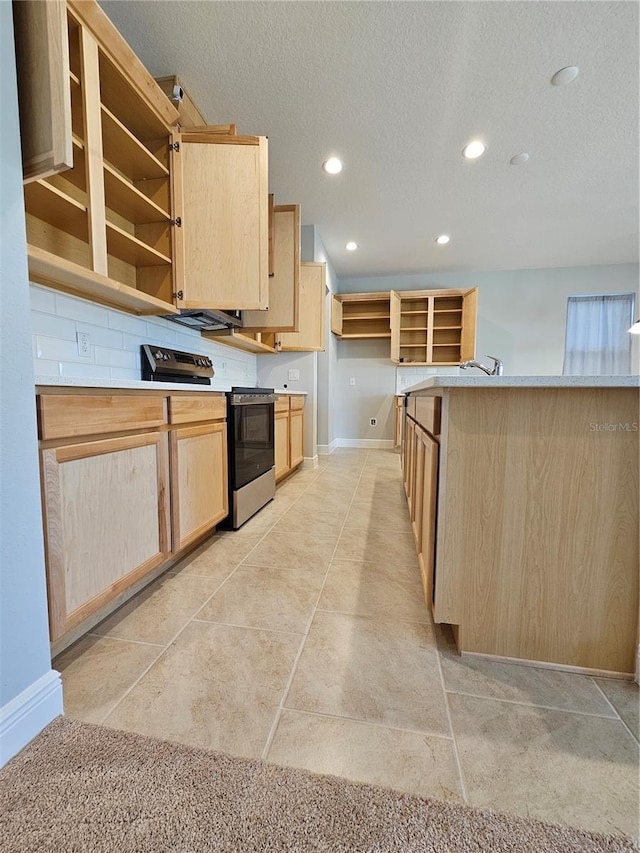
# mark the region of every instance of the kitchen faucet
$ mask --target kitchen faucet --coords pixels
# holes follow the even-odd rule
[[[459,368],[464,369],[471,367],[476,367],[482,370],[488,375],[492,375],[501,376],[503,372],[503,362],[499,359],[488,354],[486,357],[492,359],[494,363],[491,368],[475,360],[468,360],[460,363]]]

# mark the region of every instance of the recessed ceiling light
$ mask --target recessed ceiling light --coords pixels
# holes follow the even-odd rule
[[[521,165],[527,162],[530,158],[529,154],[524,152],[513,156],[510,160],[511,165]]]
[[[463,148],[462,155],[467,159],[477,159],[485,153],[486,147],[482,141],[478,140],[473,140]]]
[[[345,248],[349,251],[354,251],[358,248],[358,244],[353,241],[351,241],[346,244]]]
[[[438,245],[445,245],[449,243],[450,241],[450,236],[445,234],[438,236],[435,241]]]
[[[562,86],[574,80],[579,75],[579,68],[576,66],[568,66],[561,69],[554,74],[551,79],[551,84],[555,86]]]
[[[335,157],[331,157],[323,163],[323,168],[327,173],[332,174],[337,174],[342,171],[343,165],[342,161]]]

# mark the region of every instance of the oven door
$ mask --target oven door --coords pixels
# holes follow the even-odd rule
[[[229,408],[229,476],[231,488],[235,491],[263,474],[274,466],[274,402],[252,402],[248,404],[231,404]]]

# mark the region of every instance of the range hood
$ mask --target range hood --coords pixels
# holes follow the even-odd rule
[[[239,312],[224,312],[220,310],[212,310],[191,309],[187,310],[181,310],[180,315],[166,315],[165,318],[198,331],[212,331],[233,328],[242,326],[242,320]]]

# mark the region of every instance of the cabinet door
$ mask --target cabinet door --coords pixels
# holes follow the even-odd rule
[[[343,308],[342,301],[334,294],[331,301],[331,329],[332,333],[341,338],[343,329]]]
[[[431,609],[433,605],[435,560],[436,520],[437,487],[438,477],[438,456],[439,448],[438,443],[427,433],[421,430],[420,439],[422,447],[422,473],[418,551],[419,561],[426,605]]]
[[[268,305],[268,238],[267,139],[263,137],[225,135],[205,128],[174,134],[174,142],[179,148],[174,158],[173,187],[174,207],[181,219],[181,228],[174,228],[178,291],[182,291],[181,308],[217,308],[229,310],[267,309]]]
[[[173,551],[179,551],[210,530],[220,521],[228,515],[228,484],[226,422],[171,430],[170,443]]]
[[[51,639],[55,640],[80,623],[169,557],[168,494],[168,458],[166,433],[149,433],[90,442],[41,451],[46,555]]]
[[[69,49],[67,31],[66,3],[62,0],[22,0],[13,3],[17,74],[19,96],[24,182],[42,178],[73,167],[71,104],[69,81]]]
[[[401,309],[401,302],[400,295],[394,291],[390,291],[390,317],[391,339],[391,360],[396,363],[400,363],[400,331]]]
[[[303,445],[303,410],[292,410],[290,413],[290,468],[294,468],[302,462],[304,458]]]
[[[315,351],[324,350],[325,346],[325,263],[302,262],[300,272],[300,292],[299,331],[279,334],[278,337],[282,351]]]
[[[274,231],[273,244],[273,274],[269,279],[269,298],[267,311],[243,311],[243,330],[252,331],[268,331],[272,330],[293,332],[299,330],[300,249],[300,205],[276,205],[273,210]]]
[[[277,481],[287,474],[290,469],[289,460],[289,412],[275,412],[275,419],[274,441],[275,445],[275,477]]]
[[[477,288],[469,290],[464,296],[462,311],[462,325],[461,336],[460,361],[475,359],[476,339],[477,311]]]

